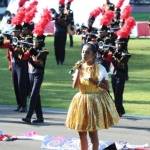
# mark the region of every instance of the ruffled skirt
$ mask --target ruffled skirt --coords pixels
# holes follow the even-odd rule
[[[76,94],[73,98],[69,108],[66,120],[66,126],[69,128],[74,129],[81,132],[86,131],[94,131],[96,130],[108,128],[117,123],[118,123],[119,119],[119,116],[117,112],[113,101],[109,94],[105,91],[97,93],[82,93],[80,92]]]

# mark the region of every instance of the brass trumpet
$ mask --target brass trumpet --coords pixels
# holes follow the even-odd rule
[[[12,40],[12,44],[15,45],[15,46],[20,44],[29,46],[33,47],[35,45],[32,43],[27,42],[24,40],[20,40],[16,37],[13,37]]]
[[[105,45],[103,41],[99,41],[98,43],[99,49],[105,50],[105,51],[109,50],[109,48],[117,49],[115,48],[117,47],[109,44],[107,45],[106,43]]]

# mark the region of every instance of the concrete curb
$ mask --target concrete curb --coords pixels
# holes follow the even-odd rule
[[[44,113],[59,114],[67,114],[67,110],[63,109],[55,108],[51,108],[43,107],[43,111]],[[127,119],[132,119],[139,120],[140,119],[141,120],[145,119],[146,120],[150,120],[150,116],[146,116],[138,115],[125,114],[122,118]],[[14,109],[17,107],[13,105],[0,105],[0,109],[3,110]]]

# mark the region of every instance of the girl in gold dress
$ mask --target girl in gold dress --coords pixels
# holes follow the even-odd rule
[[[82,60],[84,60],[77,64],[76,65],[76,70],[74,74],[73,81],[73,87],[79,89],[79,91],[73,98],[69,108],[66,120],[66,126],[69,128],[76,130],[79,134],[80,140],[81,150],[88,150],[88,146],[87,133],[88,133],[91,140],[92,146],[92,150],[98,150],[99,144],[99,142],[97,130],[107,128],[115,124],[119,121],[119,117],[117,112],[113,101],[108,92],[109,88],[108,83],[108,75],[105,69],[102,65],[98,64],[95,62],[97,49],[96,46],[91,43],[88,43],[83,46],[82,53]]]

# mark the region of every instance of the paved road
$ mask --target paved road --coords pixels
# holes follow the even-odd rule
[[[0,106],[0,130],[4,131],[6,133],[14,135],[23,135],[25,132],[30,131],[35,131],[39,134],[43,136],[47,135],[54,136],[55,136],[78,137],[77,133],[72,130],[68,129],[64,126],[65,116],[66,118],[66,112],[61,110],[48,109],[44,109],[44,111],[45,123],[41,125],[31,125],[23,124],[21,120],[22,117],[25,117],[25,113],[18,113],[13,111],[15,107],[11,106],[12,107],[4,106]],[[131,144],[136,144],[136,145],[149,143],[148,144],[150,145],[150,117],[134,116],[126,116],[122,118],[121,118],[120,122],[118,125],[111,128],[107,130],[103,130],[99,131],[99,136],[100,140],[107,141],[125,141],[130,143]],[[39,150],[41,145],[41,141],[29,140],[15,140],[17,141],[7,142],[0,142],[0,150]]]

